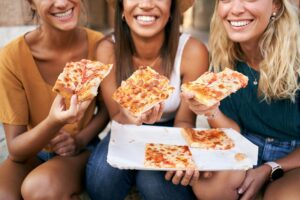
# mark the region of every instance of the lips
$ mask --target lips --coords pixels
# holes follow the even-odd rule
[[[241,27],[246,26],[252,22],[252,20],[229,20],[229,24],[230,22],[231,26],[236,27]]]
[[[136,19],[137,23],[141,24],[142,25],[151,25],[157,21],[158,17],[159,16],[153,15],[137,15],[133,17]]]
[[[61,19],[71,17],[73,12],[73,8],[70,9],[63,12],[60,12],[52,14],[52,15]]]

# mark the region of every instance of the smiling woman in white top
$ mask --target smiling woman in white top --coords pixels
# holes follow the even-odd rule
[[[181,1],[183,0],[126,0],[110,1],[108,2],[113,5],[115,9],[115,20],[114,41],[110,35],[100,42],[96,53],[98,60],[104,63],[113,63],[114,67],[106,79],[102,83],[101,87],[103,94],[105,103],[112,119],[124,124],[136,124],[140,122],[160,126],[195,127],[196,116],[180,98],[180,85],[185,82],[194,80],[208,69],[208,52],[204,44],[191,37],[187,34],[181,34],[179,30],[181,14],[188,8],[192,6],[193,0]],[[164,180],[164,172],[152,171],[121,170],[111,167],[106,161],[109,138],[108,136],[96,149],[88,162],[87,171],[87,190],[93,199],[124,199],[132,186],[136,184],[138,190],[143,198],[148,199],[193,199],[194,197],[191,188],[173,184]],[[150,65],[153,69],[169,78],[171,85],[175,86],[175,91],[169,99],[164,103],[156,106],[137,119],[127,115],[111,97],[113,93],[120,85],[122,80],[126,80],[140,65],[146,66]]]

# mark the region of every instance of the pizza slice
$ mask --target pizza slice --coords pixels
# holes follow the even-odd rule
[[[191,93],[195,95],[195,98],[198,102],[207,106],[211,106],[215,104],[223,99],[229,95],[235,92],[241,88],[245,88],[248,83],[248,77],[236,71],[232,70],[226,67],[222,72],[216,73],[211,72],[207,72],[200,76],[197,80],[190,82],[182,84],[181,88],[183,92]]]
[[[105,65],[100,62],[83,59],[77,62],[70,62],[65,65],[63,72],[59,76],[53,88],[53,90],[65,98],[69,103],[69,100],[73,94],[77,94],[79,101],[83,101],[91,99],[97,95],[98,89],[101,82],[108,74],[112,68],[112,64]]]
[[[168,78],[158,73],[150,67],[141,67],[133,73],[127,80],[122,82],[120,87],[115,91],[112,97],[116,102],[120,104],[123,108],[127,110],[134,116],[139,116],[146,111],[150,109],[157,104],[165,100],[173,93],[174,87],[170,86]]]
[[[218,129],[196,130],[191,128],[182,128],[181,131],[183,136],[187,142],[190,147],[194,147],[203,149],[214,150],[227,150],[231,149],[235,146],[233,140],[223,131],[224,130]]]
[[[154,168],[158,169],[167,168],[180,170],[195,169],[196,169],[196,166],[192,158],[192,155],[188,147],[188,146],[173,145],[161,144],[147,143],[146,146],[145,155],[144,166],[147,168]]]

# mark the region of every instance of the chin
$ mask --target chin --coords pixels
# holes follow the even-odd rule
[[[59,29],[63,31],[71,31],[77,28],[78,27],[78,23],[76,22],[77,23],[73,22],[75,23],[64,24],[60,26],[56,27]]]

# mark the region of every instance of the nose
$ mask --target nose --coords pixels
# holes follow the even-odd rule
[[[65,8],[67,6],[68,0],[56,0],[54,4],[55,6],[56,7],[61,8]]]
[[[155,4],[154,5],[154,0],[140,0],[139,3],[139,8],[144,9],[152,9],[153,8]]]
[[[244,5],[242,0],[234,0],[233,2],[232,0],[231,12],[236,15],[238,15],[244,12],[245,10]]]

